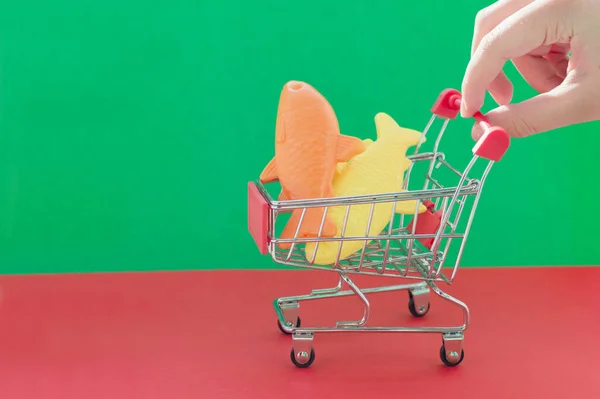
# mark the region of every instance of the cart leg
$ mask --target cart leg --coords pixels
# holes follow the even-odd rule
[[[292,361],[297,367],[301,368],[305,368],[310,366],[314,362],[315,358],[315,352],[312,343],[314,339],[314,333],[298,332],[294,332],[292,336],[293,340],[293,346],[290,355]]]
[[[300,327],[301,321],[298,314],[299,312],[299,303],[296,301],[289,301],[278,304],[281,310],[286,324],[282,325],[278,318],[278,326],[281,331],[285,334],[291,334],[294,328]]]
[[[464,334],[461,332],[455,332],[451,333],[443,333],[442,337],[443,339],[443,344],[440,350],[440,356],[443,363],[447,366],[453,367],[461,363],[464,357],[463,343],[464,339]]]
[[[315,295],[316,296],[326,294],[333,294],[339,292],[343,286],[343,280],[341,276],[339,278],[338,285],[332,288],[318,289],[313,289],[311,295]]]
[[[460,331],[463,331],[467,329],[470,323],[470,313],[468,308],[466,304],[456,298],[451,296],[440,289],[437,285],[432,282],[428,282],[429,288],[434,292],[440,297],[456,306],[460,307],[463,313],[463,325],[459,327]]]
[[[345,321],[337,322],[336,325],[338,327],[360,327],[366,324],[369,318],[370,314],[370,304],[367,298],[348,276],[343,272],[339,270],[340,277],[352,290],[358,297],[361,301],[363,305],[363,316],[361,320],[357,321]]]
[[[419,286],[414,288],[409,289],[409,305],[408,303],[409,310],[413,316],[417,317],[421,317],[425,315],[429,310],[430,306],[430,291],[426,283],[424,283]]]

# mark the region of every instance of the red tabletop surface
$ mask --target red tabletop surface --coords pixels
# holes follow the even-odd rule
[[[356,333],[315,335],[316,360],[309,369],[297,369],[290,361],[291,338],[278,332],[272,301],[277,296],[307,293],[310,289],[336,285],[336,274],[316,271],[216,271],[14,276],[0,276],[0,399],[191,398],[202,399],[223,398],[435,398],[600,398],[600,268],[567,267],[563,268],[463,268],[448,291],[467,303],[471,310],[471,325],[465,335],[463,363],[453,369],[443,366],[439,358],[441,334]],[[460,323],[460,312],[435,296],[426,318],[415,320],[408,311],[405,291],[372,295],[372,325],[403,325]],[[302,303],[300,311],[303,326],[360,318],[363,310],[355,297]],[[403,283],[400,279],[359,278],[359,286]]]

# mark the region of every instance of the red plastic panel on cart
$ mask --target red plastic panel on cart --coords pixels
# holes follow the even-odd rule
[[[269,205],[254,182],[248,182],[248,229],[255,242],[259,249],[260,253],[264,255],[268,252],[268,229]]]
[[[422,202],[427,208],[428,210],[418,215],[416,228],[415,230],[415,234],[435,234],[440,226],[442,215],[442,210],[438,210],[434,212],[435,204],[428,200]],[[434,238],[419,238],[418,240],[426,247],[430,250],[433,244]],[[413,224],[412,220],[408,227],[408,231],[412,233]]]

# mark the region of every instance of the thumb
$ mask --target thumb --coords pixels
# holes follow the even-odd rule
[[[521,138],[571,125],[600,119],[600,96],[594,92],[596,85],[585,82],[578,84],[569,83],[565,82],[552,90],[522,102],[499,107],[485,114],[491,125],[501,127],[512,137]],[[474,124],[472,135],[475,140],[479,139],[484,132],[478,124]]]

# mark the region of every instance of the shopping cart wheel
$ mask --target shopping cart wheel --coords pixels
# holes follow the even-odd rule
[[[306,368],[310,366],[314,362],[315,358],[315,352],[313,348],[310,349],[310,354],[304,351],[298,351],[297,353],[293,346],[290,355],[292,361],[297,367],[302,368]]]
[[[277,320],[277,325],[281,332],[287,335],[289,335],[292,333],[285,331],[285,330],[279,320]],[[294,327],[299,328],[301,325],[301,321],[300,317],[297,317],[297,320],[294,326],[290,325],[289,327]]]
[[[442,345],[441,349],[440,350],[440,357],[442,361],[446,366],[453,367],[458,365],[463,361],[464,357],[464,351],[462,348],[461,351],[460,357],[458,357],[458,353],[454,352],[451,352],[451,356],[450,359],[448,358],[445,345]]]
[[[414,295],[411,291],[407,291],[409,292],[409,300],[408,307],[411,314],[416,317],[421,317],[425,315],[429,311],[430,307],[429,298],[429,294],[427,290],[427,295]]]

